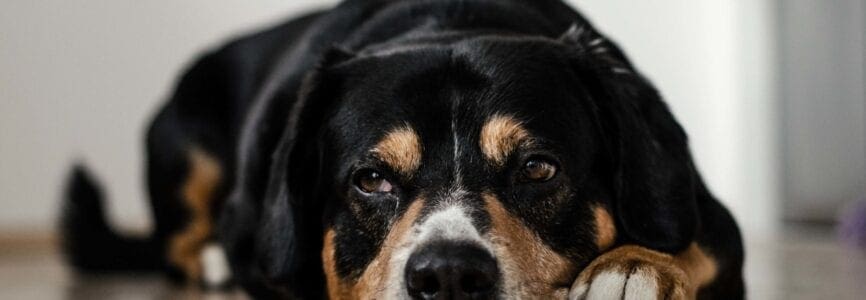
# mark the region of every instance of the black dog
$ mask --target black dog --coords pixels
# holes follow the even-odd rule
[[[650,83],[638,73],[615,44],[603,37],[581,16],[559,0],[477,0],[367,1],[355,0],[240,39],[204,56],[184,74],[173,96],[156,117],[147,135],[148,182],[156,226],[151,238],[137,240],[115,234],[104,222],[97,188],[79,168],[71,183],[62,226],[69,260],[80,269],[89,271],[163,269],[181,280],[219,282],[227,279],[214,270],[224,248],[233,279],[255,297],[469,299],[505,298],[640,299],[742,299],[742,248],[738,230],[730,214],[713,198],[693,166],[685,134]]]

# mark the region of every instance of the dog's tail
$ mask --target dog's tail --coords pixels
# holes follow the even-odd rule
[[[67,183],[64,202],[60,214],[60,229],[62,248],[70,264],[80,271],[85,272],[152,271],[161,269],[165,264],[160,244],[151,237],[137,238],[124,236],[112,230],[106,221],[102,203],[102,192],[82,165],[77,165],[73,169]]]

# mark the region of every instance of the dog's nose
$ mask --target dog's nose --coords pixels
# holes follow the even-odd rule
[[[410,257],[406,266],[405,280],[409,294],[415,299],[491,299],[495,293],[499,277],[499,271],[496,261],[487,251],[475,245],[464,242],[434,242],[415,251]]]

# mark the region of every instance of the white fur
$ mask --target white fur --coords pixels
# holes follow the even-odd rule
[[[436,239],[455,241],[460,240],[481,241],[481,237],[469,218],[461,207],[454,205],[448,207],[430,215],[424,223],[419,227],[420,231],[418,237],[420,241],[428,241]]]
[[[632,300],[652,300],[656,299],[659,292],[659,287],[652,270],[644,268],[639,268],[629,275],[618,271],[603,271],[591,279],[591,283],[580,283],[569,292],[568,300],[617,300],[621,299]]]
[[[622,299],[622,292],[627,279],[626,274],[618,272],[603,272],[595,277],[588,291],[588,295],[587,299]]]
[[[568,299],[571,300],[577,300],[584,299],[586,295],[587,290],[588,292],[589,285],[585,283],[580,283],[576,288],[572,288],[568,295]]]
[[[658,284],[651,270],[644,268],[640,268],[630,275],[626,286],[625,299],[656,299],[658,294]]]
[[[389,276],[384,297],[388,299],[405,299],[409,298],[404,282],[405,267],[411,255],[420,247],[434,240],[461,241],[473,242],[490,251],[490,245],[483,240],[463,207],[451,204],[433,213],[419,225],[414,226],[411,232],[398,245],[392,255],[389,265]],[[448,203],[453,201],[444,201]]]
[[[214,243],[210,243],[203,248],[200,257],[203,269],[202,276],[205,284],[210,287],[217,287],[227,283],[231,276],[226,257],[223,248]]]
[[[461,151],[457,129],[458,102],[455,100],[452,104],[451,111],[452,109],[451,115],[452,113],[451,119],[450,128],[452,132],[453,154],[454,172],[454,182],[452,185],[452,189],[456,191],[462,191],[462,181],[461,166],[460,161]]]

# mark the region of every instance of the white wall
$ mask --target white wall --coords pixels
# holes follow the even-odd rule
[[[712,1],[674,0],[658,1],[630,1],[574,0],[598,26],[620,44],[638,67],[655,83],[690,136],[695,160],[710,188],[734,213],[741,225],[748,229],[747,234],[759,237],[775,231],[777,194],[776,122],[774,44],[774,17],[770,0]]]
[[[230,36],[271,23],[310,7],[321,6],[323,1],[308,0],[222,1],[198,0],[167,1],[105,0],[0,0],[0,205],[0,231],[23,230],[43,230],[52,228],[62,180],[70,164],[77,159],[85,161],[105,184],[110,198],[110,211],[115,221],[128,227],[139,228],[148,223],[142,175],[143,135],[146,123],[163,98],[167,96],[179,72],[199,52],[219,44]]]
[[[229,35],[269,22],[318,1],[146,1],[116,0],[58,1],[7,0],[0,3],[0,204],[0,228],[49,228],[56,210],[60,181],[72,159],[83,158],[104,181],[110,195],[112,217],[129,228],[147,224],[141,175],[142,131],[151,113],[169,91],[177,73],[198,51],[214,45]],[[759,234],[771,230],[776,195],[773,99],[772,14],[767,0],[713,1],[670,0],[661,1],[603,0],[574,0],[599,27],[620,43],[640,68],[656,83],[691,136],[696,159],[711,188],[730,206],[749,232]]]
[[[780,0],[781,50],[780,52],[784,135],[783,213],[787,220],[826,222],[834,220],[845,205],[866,196],[866,72],[866,1],[858,0],[830,1]]]

